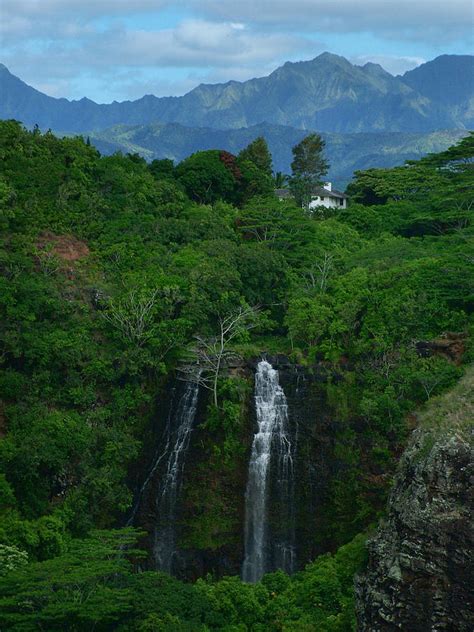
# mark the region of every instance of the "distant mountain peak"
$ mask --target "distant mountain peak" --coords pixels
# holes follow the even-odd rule
[[[323,60],[338,61],[342,61],[346,63],[350,63],[345,57],[328,51],[324,51],[318,55],[313,59],[317,60],[318,59]]]
[[[386,73],[390,74],[392,73],[388,73],[388,71],[379,64],[374,62],[368,61],[362,66],[361,67],[365,69],[370,69],[380,71],[384,73]]]
[[[325,51],[311,60],[285,63],[266,77],[215,84],[202,84],[180,97],[159,97],[147,95],[133,101],[98,104],[86,98],[76,101],[50,97],[29,86],[9,72],[5,65],[0,65],[0,118],[15,118],[30,127],[37,123],[41,128],[73,132],[86,132],[108,128],[118,124],[141,125],[158,122],[162,124],[175,123],[190,127],[205,127],[224,130],[244,128],[263,123],[329,132],[349,133],[358,132],[425,132],[443,129],[468,129],[474,127],[474,112],[472,106],[474,86],[469,80],[473,73],[474,56],[443,55],[396,78],[373,61],[359,67],[337,54]]]
[[[473,127],[473,109],[470,103],[474,96],[474,56],[466,55],[441,55],[405,73],[402,78],[404,82],[424,96],[445,106],[453,106],[465,108],[471,115],[471,120],[466,127]]]
[[[380,64],[368,61],[364,65],[360,67],[363,71],[372,76],[377,77],[388,79],[394,79],[394,75],[389,72],[384,68]]]
[[[274,70],[269,76],[279,74],[286,69],[306,67],[309,68],[320,65],[336,65],[353,66],[346,58],[326,51],[309,60],[292,61],[288,61]]]

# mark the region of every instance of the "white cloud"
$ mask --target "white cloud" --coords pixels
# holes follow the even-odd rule
[[[155,12],[174,3],[170,0],[53,0],[2,0],[2,12],[14,15],[28,16],[34,19],[42,18],[47,19],[62,17],[86,18],[109,17],[113,15],[128,15],[143,12]]]
[[[65,25],[86,25],[101,19],[133,18],[148,13],[156,19],[164,9],[183,12],[190,10],[205,20],[205,15],[212,21],[232,23],[237,28],[243,28],[245,24],[250,24],[255,28],[270,28],[283,32],[291,32],[294,28],[319,33],[327,31],[345,33],[365,31],[380,35],[402,38],[416,38],[426,41],[448,41],[461,37],[472,38],[472,25],[474,6],[471,0],[358,0],[262,0],[183,0],[176,2],[169,0],[2,0],[0,6],[0,28],[4,38],[8,39],[17,36],[44,38],[57,36],[58,28]]]
[[[194,4],[202,11],[216,19],[231,19],[279,29],[296,27],[300,29],[321,32],[328,30],[341,33],[363,31],[403,38],[414,38],[427,41],[448,41],[461,37],[472,38],[473,0],[363,0],[356,2],[352,0],[257,0],[194,0]]]
[[[103,18],[110,19],[150,13],[156,14],[174,3],[169,0],[1,0],[0,7],[0,29],[3,45],[14,43],[16,38],[21,37],[25,38],[29,37],[40,40],[49,39],[57,40],[68,35],[78,35],[83,29],[86,33],[91,31],[93,22]]]
[[[219,23],[200,20],[186,20],[175,28],[158,31],[132,30],[113,30],[97,36],[94,45],[94,54],[99,53],[98,63],[106,64],[119,57],[127,60],[127,65],[166,67],[182,67],[199,68],[204,66],[253,65],[258,62],[264,64],[276,59],[284,59],[294,51],[303,52],[314,50],[314,43],[302,37],[276,33],[256,33],[246,29],[237,28],[231,23],[225,22]]]
[[[82,38],[77,38],[71,43],[68,38],[47,44],[38,52],[29,50],[28,46],[16,47],[13,53],[6,55],[8,65],[9,56],[24,60],[39,66],[50,60],[65,68],[78,64],[82,71],[88,69],[111,68],[119,66],[134,67],[187,67],[191,68],[241,66],[275,63],[292,55],[315,51],[315,43],[303,37],[276,33],[256,33],[227,22],[219,23],[200,20],[186,20],[173,29],[153,30],[128,29],[121,26],[114,26],[102,32],[95,31],[84,33]]]
[[[344,54],[339,45],[347,40],[345,51],[353,54],[351,60],[361,64],[369,60],[380,64],[393,74],[401,73],[423,61],[416,53],[428,56],[427,50],[441,50],[444,43],[469,35],[471,24],[471,0],[459,0],[352,0],[201,0],[25,0],[0,0],[0,33],[3,51],[2,60],[13,72],[32,85],[49,93],[77,98],[85,95],[102,99],[140,97],[143,89],[158,94],[181,94],[200,82],[242,80],[267,74],[283,62],[312,58],[325,49]],[[412,48],[401,40],[415,37],[418,41]],[[373,39],[363,33],[372,33],[381,45],[374,48]],[[371,41],[376,54],[367,54],[367,43]],[[388,54],[399,47],[401,55]],[[383,39],[391,40],[389,45],[383,46]],[[353,34],[360,35],[355,46]]]

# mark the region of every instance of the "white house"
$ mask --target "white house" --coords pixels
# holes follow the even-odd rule
[[[343,209],[347,208],[347,202],[348,196],[337,190],[332,188],[332,183],[327,181],[322,188],[318,188],[313,191],[309,208],[312,209],[322,206],[327,208],[336,209],[336,208]],[[280,201],[294,197],[288,189],[276,189],[275,194]]]
[[[315,208],[319,206],[323,206],[327,208],[336,208],[345,209],[347,205],[347,197],[344,193],[332,188],[332,182],[326,182],[323,188],[315,189],[311,197],[311,201],[308,208]]]

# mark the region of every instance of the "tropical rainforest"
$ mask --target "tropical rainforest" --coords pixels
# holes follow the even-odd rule
[[[383,514],[394,468],[416,420],[413,412],[455,385],[472,359],[474,232],[472,221],[474,134],[446,151],[392,168],[357,171],[347,191],[351,201],[346,209],[306,209],[274,196],[275,178],[265,142],[254,142],[237,156],[220,150],[199,151],[176,165],[170,160],[147,161],[135,154],[103,156],[85,140],[26,130],[16,121],[0,122],[0,628],[5,630],[264,631],[342,631],[355,629],[353,578],[365,565],[365,540]],[[330,376],[323,385],[335,424],[334,454],[340,465],[331,480],[324,507],[326,536],[319,555],[291,576],[276,570],[252,585],[217,572],[187,582],[147,566],[142,530],[126,525],[135,498],[134,475],[144,456],[161,399],[179,367],[192,361],[196,339],[213,341],[224,318],[250,312],[253,319],[237,330],[228,347],[244,361],[265,353],[280,354],[309,372],[322,369]],[[224,368],[217,374],[213,398],[209,396],[200,433],[214,484],[214,496],[204,494],[207,481],[196,480],[194,491],[204,506],[187,533],[196,548],[214,548],[224,536],[226,489],[218,481],[235,477],[234,464],[248,457],[240,438],[249,386],[235,371]],[[277,185],[285,186],[285,177],[279,173]]]

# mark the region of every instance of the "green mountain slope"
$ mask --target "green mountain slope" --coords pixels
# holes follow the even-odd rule
[[[234,130],[217,130],[209,128],[191,128],[176,124],[154,124],[145,126],[118,126],[99,132],[90,132],[90,140],[103,154],[110,154],[116,151],[138,153],[147,159],[166,158],[179,162],[194,152],[214,148],[220,148],[236,154],[258,136],[264,136],[272,153],[275,171],[289,173],[292,157],[291,148],[310,132],[285,126],[265,124]],[[341,186],[347,184],[355,170],[373,167],[390,167],[398,165],[409,159],[417,159],[428,153],[445,150],[468,133],[463,130],[446,130],[432,133],[373,133],[345,134],[325,133],[326,151],[331,167],[328,178]]]
[[[243,82],[230,81],[224,84],[200,85],[184,96],[159,98],[149,95],[132,102],[97,104],[87,99],[72,102],[43,95],[9,73],[5,66],[0,67],[0,119],[16,118],[28,126],[39,124],[39,128],[81,132],[92,129],[99,130],[119,124],[179,123],[183,125],[225,129],[246,127],[266,122],[328,132],[408,131],[421,132],[450,128],[469,128],[474,126],[471,103],[474,93],[472,82],[465,79],[473,74],[474,56],[442,56],[403,77],[394,77],[372,62],[359,67],[336,55],[324,53],[310,61],[285,64],[267,76]],[[462,81],[465,88],[456,91],[455,103],[435,87]]]

